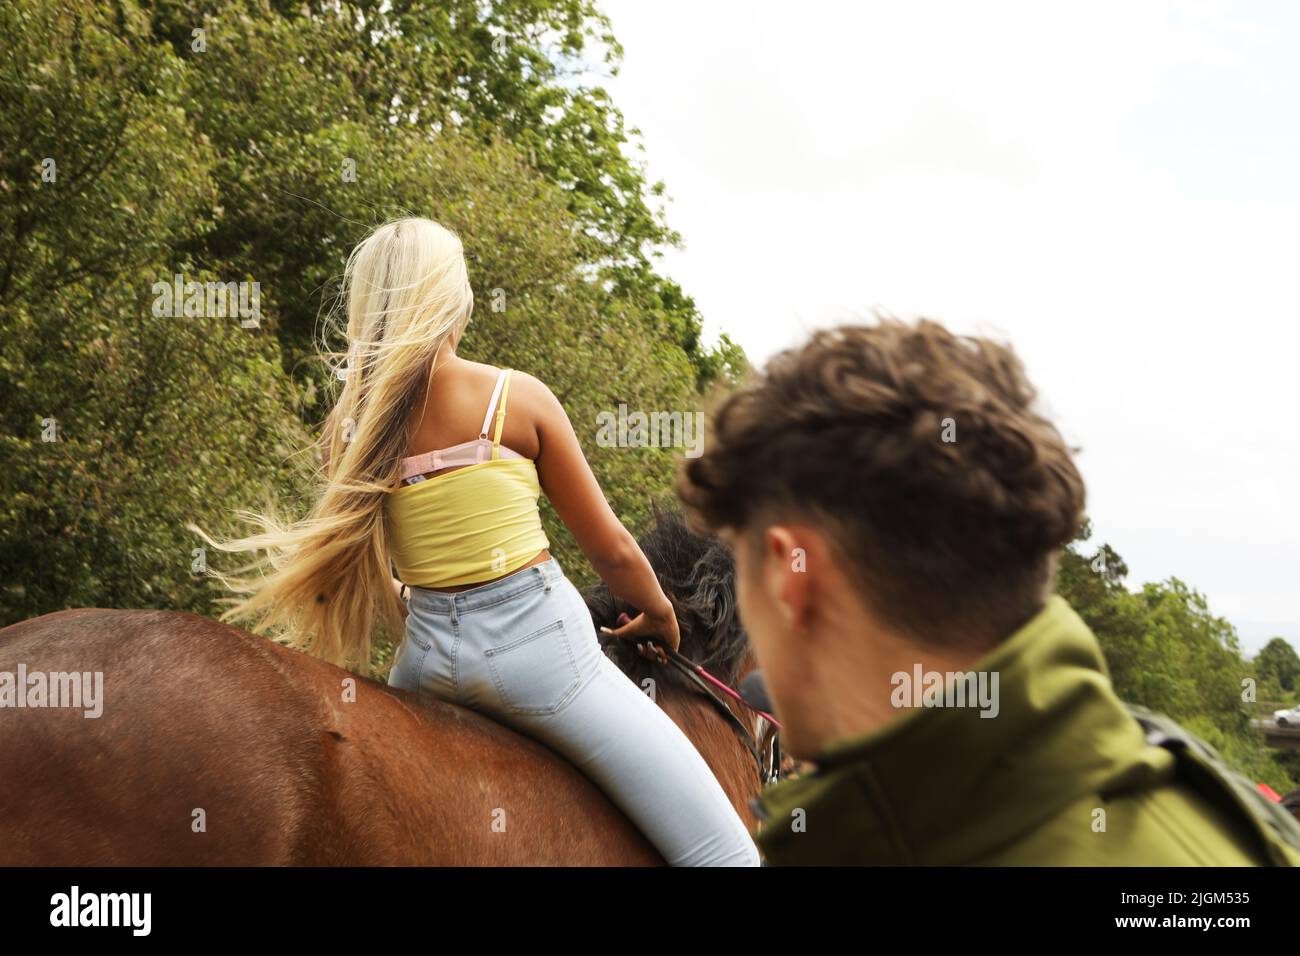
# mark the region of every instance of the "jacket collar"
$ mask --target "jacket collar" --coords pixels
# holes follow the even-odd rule
[[[1060,596],[1053,595],[1035,617],[968,669],[998,674],[998,715],[982,718],[978,707],[913,707],[887,726],[864,735],[834,741],[814,760],[816,771],[772,785],[751,804],[765,821],[755,837],[770,863],[804,865],[819,863],[952,865],[971,862],[1046,821],[1087,793],[1127,787],[1163,774],[1171,763],[1164,751],[1146,747],[1143,732],[1113,692],[1101,649],[1090,629]]]

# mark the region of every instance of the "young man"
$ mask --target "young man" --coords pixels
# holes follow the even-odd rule
[[[1129,709],[1114,694],[1096,637],[1054,590],[1057,552],[1079,529],[1085,486],[1057,429],[1035,410],[1035,393],[1012,351],[987,339],[956,337],[934,322],[886,322],[817,332],[807,345],[778,355],[752,384],[732,395],[718,411],[705,453],[686,464],[679,490],[695,525],[721,532],[735,551],[739,605],[791,753],[818,769],[769,789],[754,805],[765,821],[756,838],[769,864],[1255,865],[1300,863],[1300,826],[1219,763],[1213,752],[1165,718]]]

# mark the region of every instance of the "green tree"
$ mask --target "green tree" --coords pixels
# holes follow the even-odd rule
[[[614,509],[633,528],[647,519],[653,498],[670,495],[672,449],[598,446],[596,415],[619,406],[692,412],[699,403],[700,357],[682,346],[681,302],[667,309],[612,282],[599,266],[599,248],[570,194],[506,136],[458,126],[432,131],[373,108],[373,52],[350,19],[323,14],[301,19],[254,3],[222,5],[215,20],[196,17],[191,5],[18,0],[0,8],[0,36],[11,55],[0,66],[0,258],[0,421],[2,618],[7,622],[69,605],[213,607],[204,580],[190,571],[196,542],[183,529],[188,520],[221,532],[234,530],[233,512],[274,499],[305,510],[319,477],[306,449],[337,382],[313,361],[315,340],[340,347],[337,331],[322,321],[348,249],[382,219],[403,214],[435,215],[465,237],[478,305],[465,346],[469,356],[533,371],[550,384],[567,408]],[[187,280],[258,283],[261,317],[256,329],[219,315],[156,314],[154,286],[179,273]],[[563,526],[547,512],[554,552],[579,582],[590,573]],[[726,380],[744,369],[744,355],[724,340],[704,378]],[[208,29],[202,53],[157,29],[167,19]],[[57,160],[58,178],[41,178],[46,157]]]
[[[1300,679],[1300,657],[1293,646],[1281,637],[1274,637],[1261,650],[1253,661],[1261,682],[1267,680],[1274,682],[1282,691],[1291,692],[1297,691],[1297,679]]]
[[[1211,613],[1206,598],[1175,577],[1158,584],[1146,584],[1135,594],[1126,587],[1127,567],[1111,546],[1088,547],[1093,528],[1086,521],[1077,539],[1061,552],[1058,589],[1099,638],[1114,688],[1122,699],[1166,713],[1206,740],[1242,772],[1279,790],[1293,789],[1300,774],[1294,755],[1272,752],[1250,724],[1251,713],[1243,696],[1244,683],[1256,671],[1243,660],[1235,630],[1228,621]]]
[[[686,354],[701,388],[734,364],[734,344],[710,350],[701,340],[702,319],[692,298],[654,267],[663,249],[681,240],[667,224],[662,203],[663,183],[649,183],[642,164],[629,154],[638,138],[601,86],[590,81],[600,71],[616,73],[623,52],[593,0],[441,0],[437,4],[404,0],[235,0],[215,5],[207,0],[166,0],[151,7],[152,29],[192,70],[191,96],[199,105],[198,126],[231,162],[219,181],[227,219],[204,239],[213,258],[225,258],[242,242],[250,254],[309,267],[326,248],[310,236],[260,230],[262,209],[246,209],[248,198],[279,203],[292,215],[286,191],[320,202],[318,191],[292,177],[269,184],[286,152],[304,153],[296,139],[339,122],[364,123],[378,134],[417,132],[425,141],[455,131],[486,144],[503,139],[545,180],[557,186],[573,221],[581,260],[612,294],[647,318],[645,334],[662,336]],[[299,371],[310,342],[311,318],[289,309],[277,329],[290,367]],[[206,49],[194,51],[193,30],[207,29]],[[373,175],[373,156],[353,154]],[[304,90],[302,74],[314,83]]]
[[[213,187],[211,158],[186,121],[184,67],[148,34],[143,18],[123,20],[88,4],[57,6],[22,2],[0,5],[0,31],[7,54],[0,64],[0,256],[0,583],[0,621],[6,623],[65,606],[208,606],[186,521],[198,516],[210,520],[234,501],[251,501],[267,487],[291,488],[294,471],[289,451],[305,438],[294,411],[295,392],[281,374],[276,342],[229,319],[156,313],[154,286],[180,272],[199,281],[213,276],[172,251],[173,239],[209,229]]]

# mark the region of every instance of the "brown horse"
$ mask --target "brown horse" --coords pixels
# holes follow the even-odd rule
[[[0,630],[0,674],[102,673],[102,715],[85,717],[89,705],[0,708],[0,865],[603,865],[664,864],[649,842],[583,774],[543,745],[467,709],[386,687],[237,628],[185,612],[85,609],[53,613]],[[735,613],[731,557],[716,541],[693,535],[675,515],[661,520],[642,544],[682,617],[682,652],[733,685],[755,665]],[[754,758],[729,720],[692,685],[622,645],[606,651],[637,681],[653,670],[659,703],[694,742],[751,830],[756,823],[747,802],[761,788]],[[586,594],[594,620],[611,625],[623,609],[602,587]]]

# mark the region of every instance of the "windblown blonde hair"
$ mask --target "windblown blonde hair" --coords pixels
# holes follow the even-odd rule
[[[345,383],[320,440],[329,462],[327,481],[307,518],[286,523],[271,515],[242,510],[236,514],[260,527],[260,533],[218,544],[193,524],[189,526],[214,547],[225,552],[266,552],[264,557],[230,575],[212,572],[235,597],[220,619],[245,623],[257,633],[276,632],[286,643],[341,666],[369,674],[373,627],[382,622],[393,635],[404,628],[400,605],[391,585],[384,517],[385,496],[400,485],[400,462],[407,452],[409,418],[425,388],[435,356],[450,337],[455,342],[469,321],[474,303],[461,242],[451,231],[427,218],[404,218],[381,225],[352,251],[346,266],[342,288],[347,310]]]

